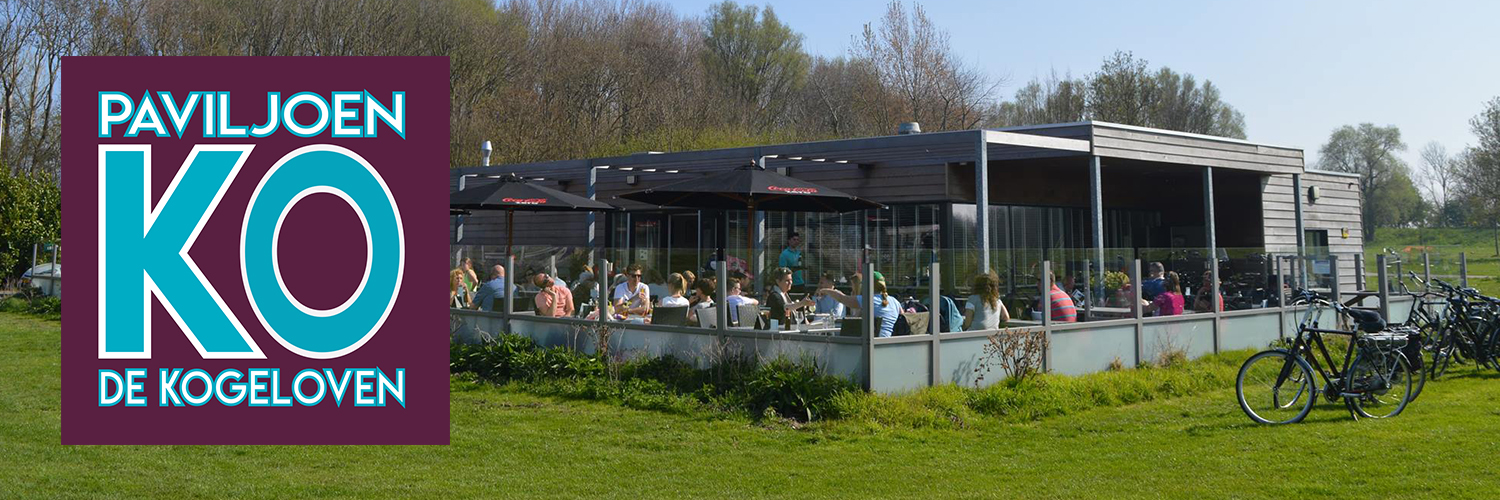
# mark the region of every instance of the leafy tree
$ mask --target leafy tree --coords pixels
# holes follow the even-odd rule
[[[60,189],[50,174],[45,172],[18,174],[0,173],[0,278],[9,279],[18,276],[29,262],[33,243],[57,241],[60,235],[60,216],[61,200]]]
[[[1488,102],[1482,112],[1470,120],[1471,130],[1479,140],[1479,144],[1468,148],[1460,156],[1455,166],[1459,195],[1472,215],[1471,224],[1494,228],[1496,255],[1500,257],[1500,96]]]
[[[1334,130],[1327,142],[1320,149],[1319,166],[1324,169],[1357,174],[1359,178],[1358,184],[1362,202],[1362,219],[1365,238],[1375,239],[1377,226],[1383,222],[1377,215],[1377,207],[1381,207],[1380,212],[1387,215],[1401,212],[1398,210],[1381,206],[1380,194],[1398,175],[1410,183],[1405,164],[1395,153],[1406,149],[1406,144],[1402,142],[1399,128],[1393,126],[1379,127],[1367,122],[1355,126],[1346,125]]]
[[[1370,202],[1373,206],[1373,211],[1376,221],[1383,226],[1414,227],[1424,225],[1427,219],[1428,205],[1422,198],[1409,176],[1403,171],[1397,171],[1391,176],[1390,180],[1377,188]]]
[[[1118,51],[1106,59],[1099,70],[1082,79],[1059,78],[1055,72],[1046,79],[1035,79],[1018,90],[1013,99],[998,106],[993,124],[1003,126],[1065,122],[1087,119],[1236,138],[1246,137],[1243,114],[1221,100],[1220,90],[1207,80],[1200,85],[1194,75],[1178,73],[1165,66],[1152,72],[1146,60],[1135,58],[1131,52]]]
[[[802,50],[803,36],[780,22],[771,7],[767,6],[763,11],[754,6],[739,7],[734,1],[727,0],[710,7],[705,26],[703,60],[710,82],[722,89],[736,106],[739,116],[758,126],[772,125],[783,115],[793,96],[805,83],[811,58]]]
[[[995,113],[997,120],[1005,125],[1017,125],[1077,122],[1086,119],[1088,115],[1087,100],[1088,90],[1087,83],[1082,79],[1075,79],[1069,73],[1060,77],[1054,70],[1046,80],[1035,79],[1018,89],[1011,101],[1000,103]]]

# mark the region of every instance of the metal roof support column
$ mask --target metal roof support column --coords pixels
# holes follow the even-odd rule
[[[587,228],[587,245],[588,249],[587,262],[593,262],[596,258],[597,239],[596,232],[596,212],[590,211],[586,214]],[[592,161],[588,161],[586,195],[591,201],[596,199],[597,168],[592,165]]]
[[[1200,285],[1199,293],[1209,297],[1208,303],[1215,320],[1213,328],[1214,338],[1214,352],[1218,353],[1222,344],[1221,306],[1219,308],[1220,275],[1219,262],[1217,256],[1216,233],[1216,214],[1214,208],[1213,173],[1213,167],[1203,167],[1204,213],[1208,260],[1206,264],[1210,272],[1210,283]]]
[[[756,281],[762,284],[758,287],[751,293],[760,293],[762,288],[769,284],[763,275],[765,271],[766,237],[766,212],[758,209],[754,214],[753,220],[748,222],[753,224],[754,237],[753,257],[751,261]],[[763,169],[768,168],[768,157],[760,155],[757,159],[758,166]]]
[[[986,134],[984,130],[979,130],[976,148],[975,175],[975,188],[976,232],[978,237],[979,255],[979,272],[983,273],[991,270],[990,255],[990,225],[988,209],[989,204],[988,181],[988,156]]]
[[[1100,157],[1096,155],[1090,157],[1089,179],[1090,183],[1090,214],[1091,232],[1093,243],[1093,253],[1091,264],[1092,273],[1097,276],[1097,282],[1090,281],[1088,286],[1090,291],[1085,298],[1085,307],[1091,312],[1093,302],[1103,294],[1104,258],[1104,238],[1102,196],[1101,161]]]
[[[1299,288],[1307,288],[1307,283],[1305,237],[1304,217],[1302,203],[1304,197],[1300,174],[1292,174],[1295,206],[1295,238],[1298,258],[1295,262],[1299,281]]]

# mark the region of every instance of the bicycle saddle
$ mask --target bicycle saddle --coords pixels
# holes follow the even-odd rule
[[[1378,312],[1351,308],[1346,310],[1348,316],[1358,324],[1360,330],[1367,333],[1376,333],[1384,330],[1386,326],[1386,322]]]

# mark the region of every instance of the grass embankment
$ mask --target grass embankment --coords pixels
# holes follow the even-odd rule
[[[561,348],[540,349],[530,339],[515,335],[500,335],[497,342],[483,345],[453,345],[450,368],[458,379],[507,385],[511,389],[547,396],[605,401],[632,408],[664,411],[685,415],[716,415],[722,418],[784,418],[797,422],[830,421],[877,427],[962,429],[985,417],[1007,422],[1025,422],[1087,410],[1190,395],[1232,386],[1240,363],[1252,353],[1248,351],[1217,354],[1189,362],[1175,357],[1168,366],[1119,369],[1078,377],[1048,374],[1020,379],[1007,379],[984,388],[939,385],[900,395],[870,394],[841,379],[820,374],[814,363],[780,359],[759,363],[751,359],[726,358],[703,370],[671,357],[614,363]]]
[[[264,446],[59,446],[58,323],[0,313],[0,422],[0,497],[33,498],[247,497],[444,498],[606,497],[635,499],[664,497],[929,498],[1346,498],[1353,496],[1409,498],[1491,498],[1500,484],[1500,463],[1490,458],[1500,446],[1500,374],[1466,369],[1426,388],[1421,398],[1397,419],[1351,421],[1341,405],[1319,405],[1304,424],[1276,427],[1252,425],[1234,403],[1232,389],[1213,389],[1145,404],[1073,409],[1071,396],[1063,409],[1038,420],[976,417],[962,430],[865,424],[850,418],[793,429],[777,422],[714,413],[686,414],[628,409],[616,404],[536,395],[519,383],[496,385],[454,379],[452,386],[452,446]],[[943,406],[925,403],[952,388],[891,398],[924,408]],[[1073,382],[1072,396],[1088,399],[1087,379],[1058,380],[1058,388]]]

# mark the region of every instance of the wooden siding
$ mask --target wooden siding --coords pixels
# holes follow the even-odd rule
[[[1340,256],[1339,269],[1341,285],[1347,289],[1353,289],[1355,282],[1354,256],[1363,252],[1360,200],[1355,178],[1339,175],[1309,171],[1302,176],[1303,193],[1294,193],[1292,175],[1269,175],[1262,178],[1262,199],[1264,216],[1266,248],[1269,253],[1296,253],[1296,237],[1295,203],[1299,198],[1303,200],[1304,228],[1308,230],[1328,230],[1329,251]],[[1321,196],[1317,203],[1306,203],[1306,191],[1314,185],[1320,188]],[[1349,234],[1348,239],[1341,236],[1346,228]]]
[[[1160,131],[1096,122],[1093,131],[1094,154],[1102,157],[1207,166],[1280,174],[1302,173],[1303,169],[1303,154],[1301,150],[1251,144],[1238,141]]]

